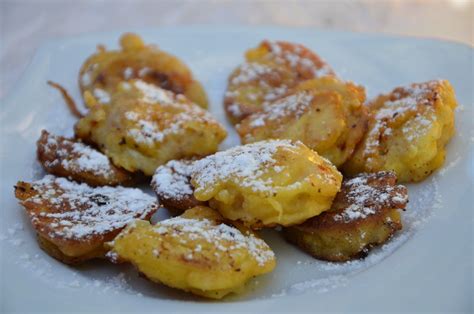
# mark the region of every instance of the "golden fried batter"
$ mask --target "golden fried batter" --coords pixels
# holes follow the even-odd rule
[[[79,141],[73,139],[69,139],[51,134],[44,129],[37,143],[37,156],[39,161],[47,172],[57,176],[66,177],[73,180],[86,183],[91,186],[116,185],[128,185],[137,180],[133,175],[126,171],[113,165],[110,161],[107,156]]]
[[[250,114],[260,111],[263,105],[284,96],[288,91],[298,83],[306,80],[329,75],[333,76],[334,72],[318,55],[302,45],[281,41],[262,41],[258,47],[248,50],[245,55],[246,61],[232,72],[228,80],[228,85],[224,100],[224,107],[231,122],[235,124]]]
[[[134,264],[142,274],[153,281],[209,298],[219,299],[229,294],[241,291],[247,281],[253,277],[270,272],[275,268],[275,258],[274,254],[267,244],[247,229],[242,227],[236,228],[230,225],[224,224],[223,218],[215,211],[207,207],[196,207],[188,210],[181,216],[162,221],[153,226],[148,222],[140,220],[136,221],[119,234],[115,240],[109,244],[111,251],[108,255],[113,261],[128,261]]]
[[[288,226],[300,223],[330,208],[333,199],[340,188],[342,176],[330,162],[323,158],[300,142],[291,142],[287,140],[270,140],[236,147],[209,156],[195,162],[193,167],[191,184],[195,187],[194,196],[198,201],[209,201],[209,206],[218,210],[224,217],[233,221],[240,221],[244,224],[254,229],[279,225]]]
[[[152,45],[146,45],[140,37],[136,34],[126,33],[120,39],[121,50],[106,50],[100,45],[97,52],[88,58],[81,68],[79,78],[79,85],[82,93],[87,91],[98,97],[102,95],[114,93],[119,83],[133,79],[139,79],[167,90],[172,91],[177,94],[182,94],[203,108],[207,108],[208,103],[206,94],[201,84],[193,78],[191,70],[180,60],[176,57]]]
[[[341,262],[366,256],[372,247],[383,244],[391,238],[394,233],[402,228],[399,209],[404,209],[408,201],[406,187],[396,184],[396,177],[394,173],[388,172],[380,172],[372,174],[361,174],[356,177],[344,180],[340,191],[337,195],[330,210],[308,220],[300,225],[284,229],[285,238],[316,258],[330,261]]]
[[[243,143],[249,143],[267,139],[283,139],[300,140],[309,147],[328,159],[336,166],[340,166],[348,159],[363,136],[367,126],[367,111],[363,104],[365,100],[365,92],[363,88],[348,82],[342,82],[335,78],[330,76],[317,79],[309,80],[300,84],[287,96],[263,106],[263,110],[253,114],[244,119],[236,127]]]
[[[454,133],[454,110],[457,105],[453,89],[448,81],[429,81],[429,82],[413,84],[407,87],[401,87],[394,89],[391,93],[379,96],[369,104],[371,115],[368,131],[360,145],[352,157],[344,166],[344,171],[350,175],[362,172],[374,172],[382,170],[391,170],[396,172],[398,179],[402,182],[416,182],[424,179],[444,163],[446,151],[445,147]]]
[[[158,166],[165,164],[168,160],[189,158],[197,156],[205,156],[216,152],[219,144],[226,136],[226,132],[223,126],[219,123],[206,111],[182,96],[138,80],[120,84],[117,92],[111,95],[110,105],[94,105],[93,100],[89,113],[75,124],[75,132],[77,137],[93,143],[117,165],[131,172],[141,171],[148,176],[152,175]]]
[[[174,215],[180,215],[186,210],[199,205],[206,205],[207,202],[198,201],[194,196],[194,188],[191,183],[192,168],[196,160],[172,160],[167,163],[157,168],[151,182],[152,186],[158,197],[160,203]]]
[[[32,183],[18,182],[15,188],[15,194],[20,203],[24,207],[37,234],[40,247],[53,257],[67,264],[76,264],[90,259],[103,257],[106,252],[103,246],[104,242],[110,241],[130,222],[137,218],[149,219],[158,207],[155,199],[137,189],[117,187],[101,187],[93,188],[85,184],[80,184],[60,178],[49,175],[40,180]]]

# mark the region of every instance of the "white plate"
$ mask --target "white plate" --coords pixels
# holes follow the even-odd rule
[[[297,29],[267,28],[189,27],[138,31],[147,40],[177,55],[190,65],[198,79],[203,82],[211,101],[211,111],[229,127],[230,135],[223,146],[227,147],[238,144],[237,137],[225,120],[221,103],[228,73],[243,60],[243,52],[265,38],[289,40],[307,45],[328,61],[342,78],[365,85],[370,97],[399,85],[439,78],[448,79],[455,88],[460,106],[456,113],[457,134],[448,146],[448,157],[444,167],[422,183],[410,185],[410,205],[404,216],[405,229],[386,246],[371,253],[366,260],[339,265],[315,260],[286,243],[276,233],[268,232],[264,235],[277,254],[278,266],[274,272],[251,283],[248,293],[219,302],[204,301],[141,279],[129,266],[116,266],[101,262],[74,269],[55,261],[37,247],[34,234],[13,196],[13,186],[19,179],[28,180],[42,175],[35,160],[35,142],[42,127],[57,133],[71,135],[74,121],[57,92],[46,86],[46,80],[53,80],[66,86],[76,99],[80,99],[76,82],[80,65],[95,49],[96,44],[102,43],[115,48],[120,32],[91,35],[52,41],[41,47],[16,88],[2,104],[0,116],[1,151],[1,281],[1,312],[24,311],[146,311],[164,312],[169,311],[215,312],[238,311],[341,311],[472,310],[472,232],[473,174],[472,94],[473,82],[472,71],[473,49],[467,46],[443,41]]]

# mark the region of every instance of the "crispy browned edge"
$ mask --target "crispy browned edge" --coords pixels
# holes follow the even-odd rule
[[[367,244],[359,250],[349,255],[326,255],[316,252],[307,241],[303,240],[303,236],[306,234],[312,234],[305,231],[299,230],[293,227],[283,229],[283,235],[287,241],[297,246],[310,255],[318,259],[333,262],[344,262],[356,259],[365,258],[372,249],[384,243],[393,237],[396,232],[402,229],[402,225],[400,221],[396,221],[386,222],[385,219],[391,212],[397,209],[392,209],[384,213],[387,215],[374,215],[362,222],[348,226],[338,231],[336,227],[332,228],[338,232],[348,234],[358,239],[360,235],[359,234],[357,228],[359,226],[363,223],[366,225],[372,225],[372,228],[384,228],[383,232],[387,233],[383,241],[371,242]]]
[[[388,204],[379,209],[376,214],[370,215],[364,218],[356,219],[350,222],[343,222],[340,220],[335,221],[334,216],[343,211],[349,204],[344,202],[344,194],[347,190],[341,190],[337,195],[330,210],[324,212],[319,215],[309,219],[302,224],[283,229],[283,234],[286,239],[317,259],[325,260],[335,262],[343,262],[366,257],[371,249],[386,242],[398,231],[402,229],[402,225],[401,221],[396,221],[386,222],[386,217],[398,209],[405,210],[406,204],[402,205],[395,203]],[[341,257],[321,255],[315,252],[312,249],[302,238],[304,234],[312,234],[316,232],[339,232],[352,235],[358,237],[358,228],[362,225],[371,225],[375,228],[387,228],[388,234],[385,240],[379,243],[369,243],[359,251],[349,256],[339,256]],[[397,178],[393,172],[385,171],[380,171],[369,175],[373,176],[369,182],[370,185],[383,186],[398,187],[397,192],[407,193],[405,186],[396,186]],[[366,173],[361,175],[367,175]]]
[[[112,240],[126,227],[119,228],[100,235],[93,235],[84,240],[78,239],[70,239],[56,235],[53,239],[49,234],[55,230],[51,226],[42,224],[40,216],[38,214],[35,221],[31,220],[32,212],[44,212],[47,207],[36,208],[34,207],[28,207],[25,203],[28,199],[37,194],[33,187],[30,183],[19,181],[14,188],[16,197],[24,208],[30,219],[30,221],[37,234],[37,240],[40,247],[47,253],[54,258],[68,265],[77,265],[88,260],[99,258],[104,258],[107,251],[104,247],[104,243]],[[63,251],[62,247],[77,247],[86,248],[89,252],[75,256],[66,255]],[[156,209],[149,212],[147,216],[142,219],[149,221],[158,208],[156,205]]]
[[[57,156],[55,152],[48,154],[46,151],[45,147],[48,141],[48,137],[52,136],[48,131],[42,130],[41,135],[37,142],[37,158],[44,170],[51,174],[62,177],[68,178],[78,182],[86,183],[91,186],[107,186],[105,185],[115,186],[119,185],[130,186],[136,183],[142,178],[137,174],[133,174],[121,168],[112,165],[112,178],[110,179],[85,171],[81,172],[75,172],[65,169],[60,162],[53,166],[45,164],[54,160],[63,160],[63,158]],[[58,135],[58,148],[63,148],[69,151],[70,147],[64,142],[67,141],[73,143],[79,142],[74,139],[69,139]]]

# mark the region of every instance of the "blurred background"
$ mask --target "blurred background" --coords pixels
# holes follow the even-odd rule
[[[474,43],[473,32],[474,0],[295,0],[124,0],[54,0],[0,0],[0,99],[5,96],[21,75],[35,51],[45,40],[85,33],[132,28],[198,24],[231,25],[270,25],[306,27],[363,32],[375,32],[446,39],[470,44]]]

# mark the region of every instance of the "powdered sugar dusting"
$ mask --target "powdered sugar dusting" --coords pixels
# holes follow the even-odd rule
[[[434,80],[423,83],[419,83],[413,84],[407,87],[401,87],[394,89],[389,100],[385,101],[382,107],[375,111],[373,127],[369,130],[366,138],[368,139],[365,146],[365,153],[368,155],[378,151],[381,145],[381,139],[392,135],[392,130],[389,125],[396,119],[404,116],[408,114],[413,114],[412,120],[417,123],[411,123],[409,129],[406,125],[401,129],[407,141],[412,142],[418,137],[423,136],[431,124],[431,118],[435,113],[434,108],[430,105],[438,95],[433,92],[442,82],[438,80]],[[413,129],[414,125],[417,128]]]
[[[173,105],[176,101],[173,93],[167,90],[158,87],[151,84],[146,83],[140,80],[137,80],[132,84],[142,92],[144,101],[152,104],[157,103],[164,105]]]
[[[240,65],[231,77],[229,81],[229,89],[225,94],[227,106],[227,111],[236,118],[240,118],[244,116],[241,108],[244,104],[234,98],[239,97],[239,89],[243,90],[247,101],[251,104],[260,104],[267,105],[276,100],[286,95],[290,89],[296,85],[299,81],[315,78],[335,75],[330,66],[316,55],[308,50],[303,45],[274,41],[265,41],[262,43],[269,51],[258,61],[247,61]],[[252,86],[252,88],[241,88],[247,85]]]
[[[89,65],[87,69],[84,72],[81,77],[81,84],[86,87],[91,85],[92,83],[92,73],[97,69],[98,65],[99,64],[94,63],[94,64]]]
[[[242,115],[242,113],[238,103],[234,103],[227,107],[228,111],[233,115],[237,117],[241,117]]]
[[[129,67],[127,67],[123,72],[124,79],[127,80],[131,79],[133,76],[133,72],[134,74],[133,68]]]
[[[289,295],[297,295],[309,291],[313,291],[319,293],[325,293],[329,291],[337,288],[342,287],[347,285],[349,281],[347,277],[339,275],[335,275],[326,278],[316,279],[309,280],[300,282],[293,284],[277,293],[275,293],[271,296],[272,298],[283,297]]]
[[[163,195],[167,197],[179,200],[193,195],[193,189],[190,180],[193,169],[194,161],[186,160],[173,160],[162,166],[158,167],[152,179],[152,185],[155,191],[159,195]]]
[[[194,166],[193,180],[197,183],[196,193],[205,186],[213,185],[222,180],[236,180],[236,184],[251,188],[255,191],[273,191],[272,183],[271,179],[262,179],[262,176],[276,166],[274,156],[275,152],[279,149],[294,149],[294,144],[287,140],[274,140],[270,141],[264,141],[236,147],[220,152],[197,161]]]
[[[408,196],[406,193],[406,189],[402,186],[380,186],[376,184],[372,185],[368,181],[377,175],[385,176],[383,171],[374,175],[361,175],[351,179],[344,180],[343,183],[342,189],[345,193],[346,203],[351,204],[340,213],[334,216],[334,220],[339,221],[348,222],[359,219],[363,219],[371,215],[375,214],[381,209],[389,205],[392,207],[403,208],[408,201]]]
[[[44,161],[45,167],[53,167],[59,164],[65,169],[72,172],[88,172],[98,176],[102,176],[105,178],[110,178],[113,173],[113,166],[107,156],[85,144],[50,134],[48,134],[46,143],[42,146],[47,155],[54,155],[56,159]]]
[[[31,203],[48,207],[48,212],[37,213],[28,211],[33,224],[38,224],[40,231],[49,231],[48,236],[53,237],[62,237],[72,239],[81,239],[88,238],[94,235],[98,235],[122,228],[135,218],[144,218],[157,209],[156,199],[135,188],[111,187],[101,187],[93,188],[85,184],[80,184],[63,179],[48,175],[41,180],[35,181],[32,185],[37,194],[22,202],[26,204]],[[45,226],[42,221],[47,221]]]
[[[151,68],[147,67],[145,67],[141,68],[138,72],[138,76],[140,77],[143,77],[147,75],[152,71]]]
[[[247,250],[251,256],[261,266],[265,265],[268,261],[274,259],[274,253],[263,240],[259,239],[250,233],[244,234],[234,227],[222,223],[218,224],[207,219],[192,219],[181,217],[176,217],[159,222],[153,229],[159,234],[167,234],[177,238],[186,233],[188,238],[197,241],[202,240],[215,245],[218,251],[225,252],[229,252],[233,250],[243,248]],[[189,252],[190,260],[194,253],[198,253],[202,250],[202,246],[197,246]]]
[[[102,89],[98,88],[96,88],[93,90],[93,94],[99,103],[106,104],[110,103],[111,99],[110,94],[106,91]]]
[[[89,86],[91,83],[91,78],[90,73],[86,72],[82,75],[81,79],[81,83],[85,86]]]
[[[247,83],[259,79],[262,75],[267,74],[271,74],[273,70],[272,68],[266,65],[255,62],[247,62],[242,64],[239,68],[239,74],[231,79],[231,84],[238,84]]]
[[[13,246],[17,247],[23,245],[25,241],[17,235],[24,230],[24,226],[19,223],[17,223],[7,228],[5,233],[0,233],[0,240],[2,241],[6,241]]]
[[[313,95],[307,91],[303,91],[280,99],[270,104],[264,105],[262,112],[255,114],[251,116],[251,120],[249,124],[252,127],[257,127],[264,126],[266,121],[273,121],[285,116],[293,115],[297,118],[304,114],[311,103],[313,99]]]
[[[277,41],[268,41],[271,51],[272,58],[278,63],[286,63],[296,70],[300,67],[313,74],[315,78],[324,76],[329,75],[333,75],[333,72],[329,65],[321,60],[320,64],[318,64],[311,59],[304,57],[301,52],[305,49],[302,45],[294,44],[294,51],[284,49],[282,43]]]
[[[144,82],[136,79],[133,84],[142,94],[142,101],[151,105],[149,108],[144,108],[145,112],[140,112],[131,111],[125,112],[125,118],[135,124],[129,127],[127,133],[135,142],[152,146],[152,145],[163,142],[171,135],[179,135],[184,133],[187,125],[195,123],[212,124],[216,124],[217,122],[210,113],[190,101],[183,96]],[[153,117],[156,110],[153,105],[162,106],[167,117],[166,119],[159,119]]]
[[[446,165],[441,169],[440,168],[439,172],[438,172],[440,176],[443,176],[451,171],[451,169],[457,166],[461,160],[461,156],[457,156],[457,157]]]

